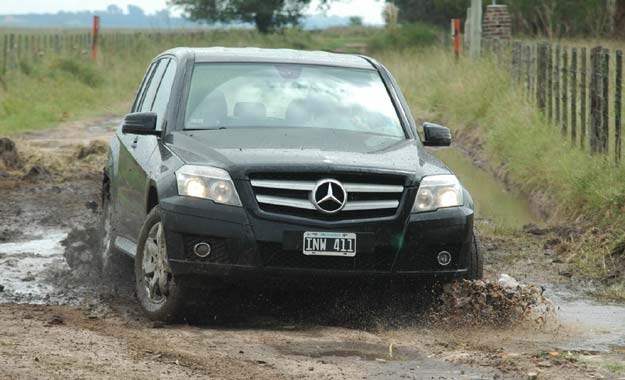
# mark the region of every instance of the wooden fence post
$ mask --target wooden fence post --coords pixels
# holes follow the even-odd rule
[[[609,73],[610,73],[609,69],[610,55],[609,50],[605,49],[602,52],[602,65],[601,63],[602,78],[602,141],[601,139],[602,151],[603,153],[607,153],[609,149]]]
[[[526,71],[525,76],[526,74],[526,94],[528,99],[531,99],[531,71],[530,67],[531,63],[531,49],[530,45],[525,46],[526,65],[525,69]]]
[[[547,116],[550,123],[553,121],[553,53],[552,46],[553,45],[549,44],[547,50],[547,68],[546,72],[547,76],[547,81],[546,85],[547,89]]]
[[[514,57],[513,64],[513,78],[518,84],[521,80],[522,74],[521,76],[522,58],[522,46],[520,42],[516,41],[514,45],[513,52]]]
[[[17,63],[16,51],[15,40],[15,34],[11,33],[9,37],[9,69],[13,71],[16,67]]]
[[[2,72],[3,76],[5,75],[7,71],[8,61],[8,57],[9,51],[8,53],[9,43],[9,37],[6,33],[4,36],[3,47],[3,61]]]
[[[555,113],[555,124],[558,125],[560,124],[560,86],[561,64],[560,66],[561,58],[561,47],[558,45],[556,48],[556,52],[555,56],[556,62],[554,74],[555,74],[554,89]]]
[[[530,63],[528,68],[529,70],[529,76],[530,80],[529,87],[529,99],[532,100],[534,99],[534,65],[536,56],[534,53],[534,45],[530,44],[528,48],[529,50]]]
[[[617,49],[616,54],[616,64],[615,103],[614,107],[615,121],[615,159],[618,164],[622,157],[621,153],[622,137],[622,125],[621,121],[622,111],[622,51]]]
[[[562,97],[561,101],[562,105],[562,132],[563,136],[567,136],[568,124],[568,78],[569,74],[568,69],[568,49],[565,47],[563,50],[562,80],[562,85],[561,89]]]
[[[15,48],[16,54],[15,52],[16,60],[17,64],[19,64],[22,58],[22,52],[23,46],[22,39],[22,35],[23,34],[19,33],[16,35]]]
[[[600,151],[600,144],[601,136],[600,132],[601,124],[601,83],[600,77],[601,73],[600,65],[602,47],[594,47],[591,51],[590,101],[590,132],[590,145],[591,153],[596,153]]]
[[[577,136],[577,84],[577,49],[573,48],[571,52],[571,84],[570,88],[571,94],[571,121],[570,125],[571,131],[571,140],[574,146],[576,144]]]
[[[586,90],[587,82],[587,52],[586,48],[582,48],[581,53],[581,70],[580,81],[581,79],[580,88],[581,92],[580,93],[580,145],[582,149],[585,147],[586,139],[586,131],[587,115],[586,108],[587,94]]]
[[[91,51],[92,60],[95,64],[97,61],[98,39],[98,37],[100,26],[100,17],[98,16],[93,16],[92,42]]]
[[[21,60],[25,63],[26,63],[29,57],[30,50],[30,46],[29,41],[30,39],[28,35],[24,35],[22,39],[22,49]]]
[[[538,51],[537,58],[537,74],[536,87],[537,91],[536,95],[537,103],[539,109],[544,115],[546,108],[546,94],[547,60],[547,44],[542,43],[537,46]]]

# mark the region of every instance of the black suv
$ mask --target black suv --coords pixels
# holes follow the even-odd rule
[[[112,141],[104,179],[103,218],[105,235],[102,263],[108,269],[119,251],[134,257],[137,297],[150,318],[168,320],[183,311],[185,288],[270,280],[322,283],[332,278],[405,280],[481,278],[482,260],[474,230],[472,198],[447,167],[425,150],[423,146],[449,146],[452,136],[447,128],[427,123],[423,126],[424,138],[421,142],[413,118],[395,80],[383,65],[365,56],[276,49],[178,48],[161,53],[150,65],[132,107]]]

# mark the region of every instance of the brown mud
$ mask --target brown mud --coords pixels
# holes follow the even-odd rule
[[[48,131],[40,131],[15,137],[19,164],[2,170],[0,188],[0,379],[84,378],[89,379],[188,379],[530,379],[625,379],[625,306],[598,303],[584,294],[593,285],[578,279],[561,259],[557,241],[565,241],[566,229],[531,227],[511,233],[483,236],[486,264],[486,281],[470,282],[447,286],[441,293],[411,292],[367,287],[360,289],[341,289],[332,294],[280,289],[250,291],[237,288],[217,293],[185,323],[167,326],[144,319],[135,300],[131,274],[112,280],[100,277],[91,272],[90,259],[97,244],[101,172],[106,142],[113,132],[118,119],[94,119]],[[81,269],[71,271],[68,261]]]

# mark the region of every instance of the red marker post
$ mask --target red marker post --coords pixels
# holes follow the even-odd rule
[[[92,41],[92,59],[94,63],[96,62],[97,58],[97,53],[98,37],[100,25],[100,17],[98,16],[94,16],[93,19]]]
[[[461,28],[460,19],[452,19],[452,36],[453,36],[455,40],[454,45],[454,51],[457,59],[458,58],[460,57],[461,41]]]

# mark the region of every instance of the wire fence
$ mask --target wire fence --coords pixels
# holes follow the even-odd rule
[[[50,57],[79,58],[90,61],[94,42],[93,33],[79,30],[51,31],[22,31],[12,32],[8,31],[0,32],[0,42],[2,49],[0,53],[0,77],[22,70],[27,66],[36,64]],[[104,54],[101,58],[106,59],[106,53],[126,53],[131,54],[140,52],[148,41],[162,47],[171,47],[183,44],[195,44],[212,40],[219,36],[219,32],[202,30],[144,31],[122,30],[118,31],[106,31],[98,33],[97,46],[98,51]]]
[[[600,47],[569,46],[540,41],[517,41],[488,39],[484,41],[484,51],[495,58],[501,67],[509,71],[511,77],[523,90],[525,97],[541,111],[549,122],[560,129],[563,136],[576,146],[594,155],[612,155],[618,164],[622,158],[622,116],[623,54],[621,50],[613,50]],[[28,70],[28,66],[35,64],[49,57],[68,57],[89,60],[94,41],[92,33],[84,31],[26,32],[8,32],[0,33],[2,48],[0,59],[0,77],[5,77],[15,72]],[[138,53],[146,41],[156,42],[158,46],[174,46],[182,44],[206,43],[216,38],[214,31],[111,31],[100,33],[98,39],[98,50],[103,52],[102,60],[113,52]]]
[[[509,71],[511,77],[515,83],[522,87],[525,97],[543,113],[551,124],[560,129],[563,137],[570,140],[571,144],[585,150],[594,155],[613,155],[615,162],[619,163],[622,158],[622,118],[623,54],[621,50],[611,50],[599,46],[593,47],[567,46],[540,41],[512,41],[488,40],[484,43],[486,53],[495,56],[501,67]]]
[[[36,63],[46,56],[53,55],[69,55],[73,56],[80,55],[87,57],[92,45],[92,37],[91,33],[80,32],[68,33],[48,33],[39,32],[31,34],[23,33],[5,33],[2,37],[2,41],[1,72],[3,76],[17,69],[26,64]]]

